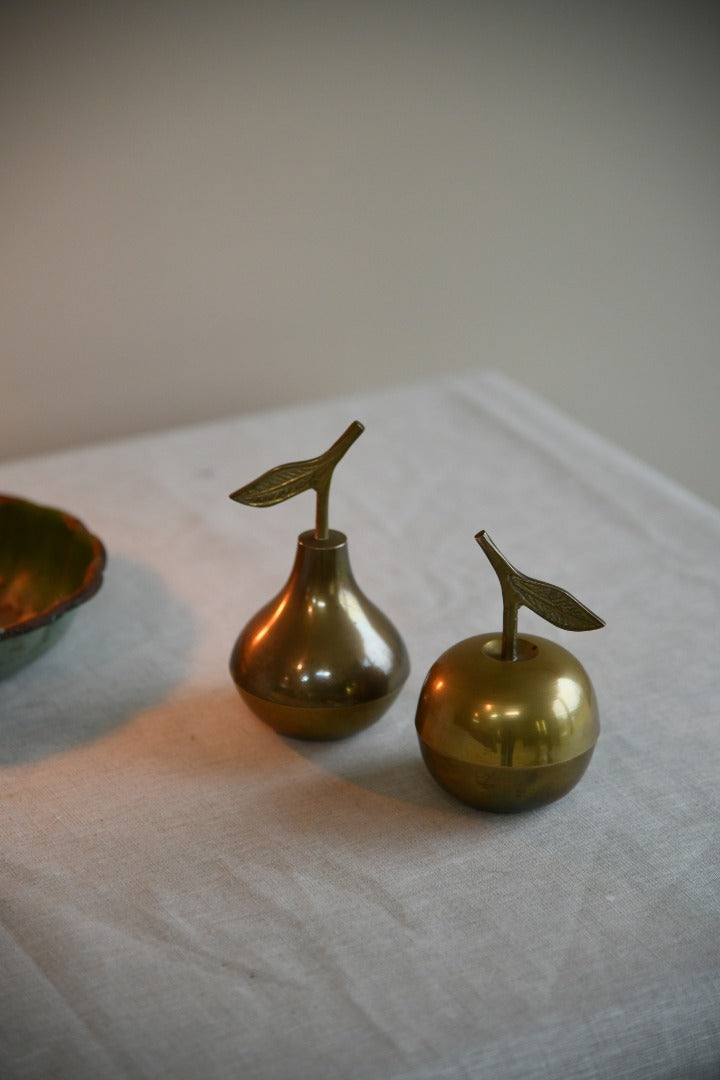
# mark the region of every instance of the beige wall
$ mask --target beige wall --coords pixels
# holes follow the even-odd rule
[[[719,504],[717,407],[720,400],[720,64],[717,16],[704,4],[388,3],[20,4],[4,21],[0,75],[2,411],[0,456],[6,457],[479,365],[502,369]]]

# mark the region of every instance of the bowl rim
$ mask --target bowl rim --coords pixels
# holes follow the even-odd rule
[[[5,627],[0,627],[0,642],[35,630],[54,622],[66,613],[87,601],[99,591],[103,580],[103,572],[107,562],[107,554],[103,542],[95,535],[75,516],[60,508],[36,502],[23,497],[0,493],[0,506],[10,503],[27,505],[50,513],[60,517],[70,532],[82,533],[90,540],[92,555],[85,570],[82,583],[74,590],[52,603],[32,617]]]

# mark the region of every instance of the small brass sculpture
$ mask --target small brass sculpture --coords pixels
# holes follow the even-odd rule
[[[579,631],[600,628],[605,623],[565,590],[521,573],[508,562],[483,530],[475,536],[499,577],[503,599],[503,631],[467,638],[446,651],[431,668],[422,687],[416,715],[416,727],[423,758],[433,777],[449,792],[474,807],[497,812],[514,812],[542,805],[565,795],[580,780],[590,761],[599,732],[597,701],[590,679],[577,659],[558,644],[534,635],[517,636],[518,609],[524,605],[562,629]]]
[[[354,733],[377,721],[394,700],[410,672],[406,647],[392,623],[359,589],[350,566],[346,535],[328,527],[328,506],[330,485],[335,467],[365,428],[355,420],[329,449],[318,457],[277,466],[229,496],[236,501],[256,507],[272,506],[312,488],[316,493],[316,529],[299,535],[294,566],[285,587],[251,619],[237,639],[230,660],[230,672],[243,699],[260,718],[282,734],[308,739],[337,739]]]

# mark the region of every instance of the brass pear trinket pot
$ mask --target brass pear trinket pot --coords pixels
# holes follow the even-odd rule
[[[283,735],[312,740],[337,739],[356,733],[379,719],[398,694],[410,671],[406,647],[391,621],[360,590],[350,565],[346,535],[327,526],[330,483],[335,467],[365,428],[355,420],[326,452],[315,458],[278,466],[229,496],[237,502],[256,507],[272,506],[312,488],[316,493],[316,528],[299,534],[292,573],[281,591],[252,617],[237,639],[230,660],[230,672],[243,699],[257,716]]]
[[[599,734],[598,707],[590,677],[577,659],[560,645],[541,637],[517,632],[518,609],[524,605],[558,627],[576,631],[600,628],[605,623],[565,590],[519,573],[505,558],[483,530],[475,537],[499,577],[504,609],[502,634],[489,633],[467,638],[444,652],[429,670],[421,691],[416,714],[416,728],[423,758],[431,774],[440,785],[463,802],[480,809],[496,812],[516,812],[541,806],[562,797],[576,785],[587,768]]]

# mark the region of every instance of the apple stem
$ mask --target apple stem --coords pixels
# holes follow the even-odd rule
[[[501,654],[501,660],[516,661],[518,657],[517,648],[517,634],[518,612],[521,602],[512,584],[512,576],[514,568],[502,554],[485,531],[481,530],[475,537],[476,541],[487,556],[496,573],[500,583],[503,601],[503,624]]]
[[[518,613],[519,604],[513,594],[503,586],[502,590],[503,598],[503,627],[502,636],[501,659],[508,661],[516,661],[518,657],[517,650],[517,635]]]

